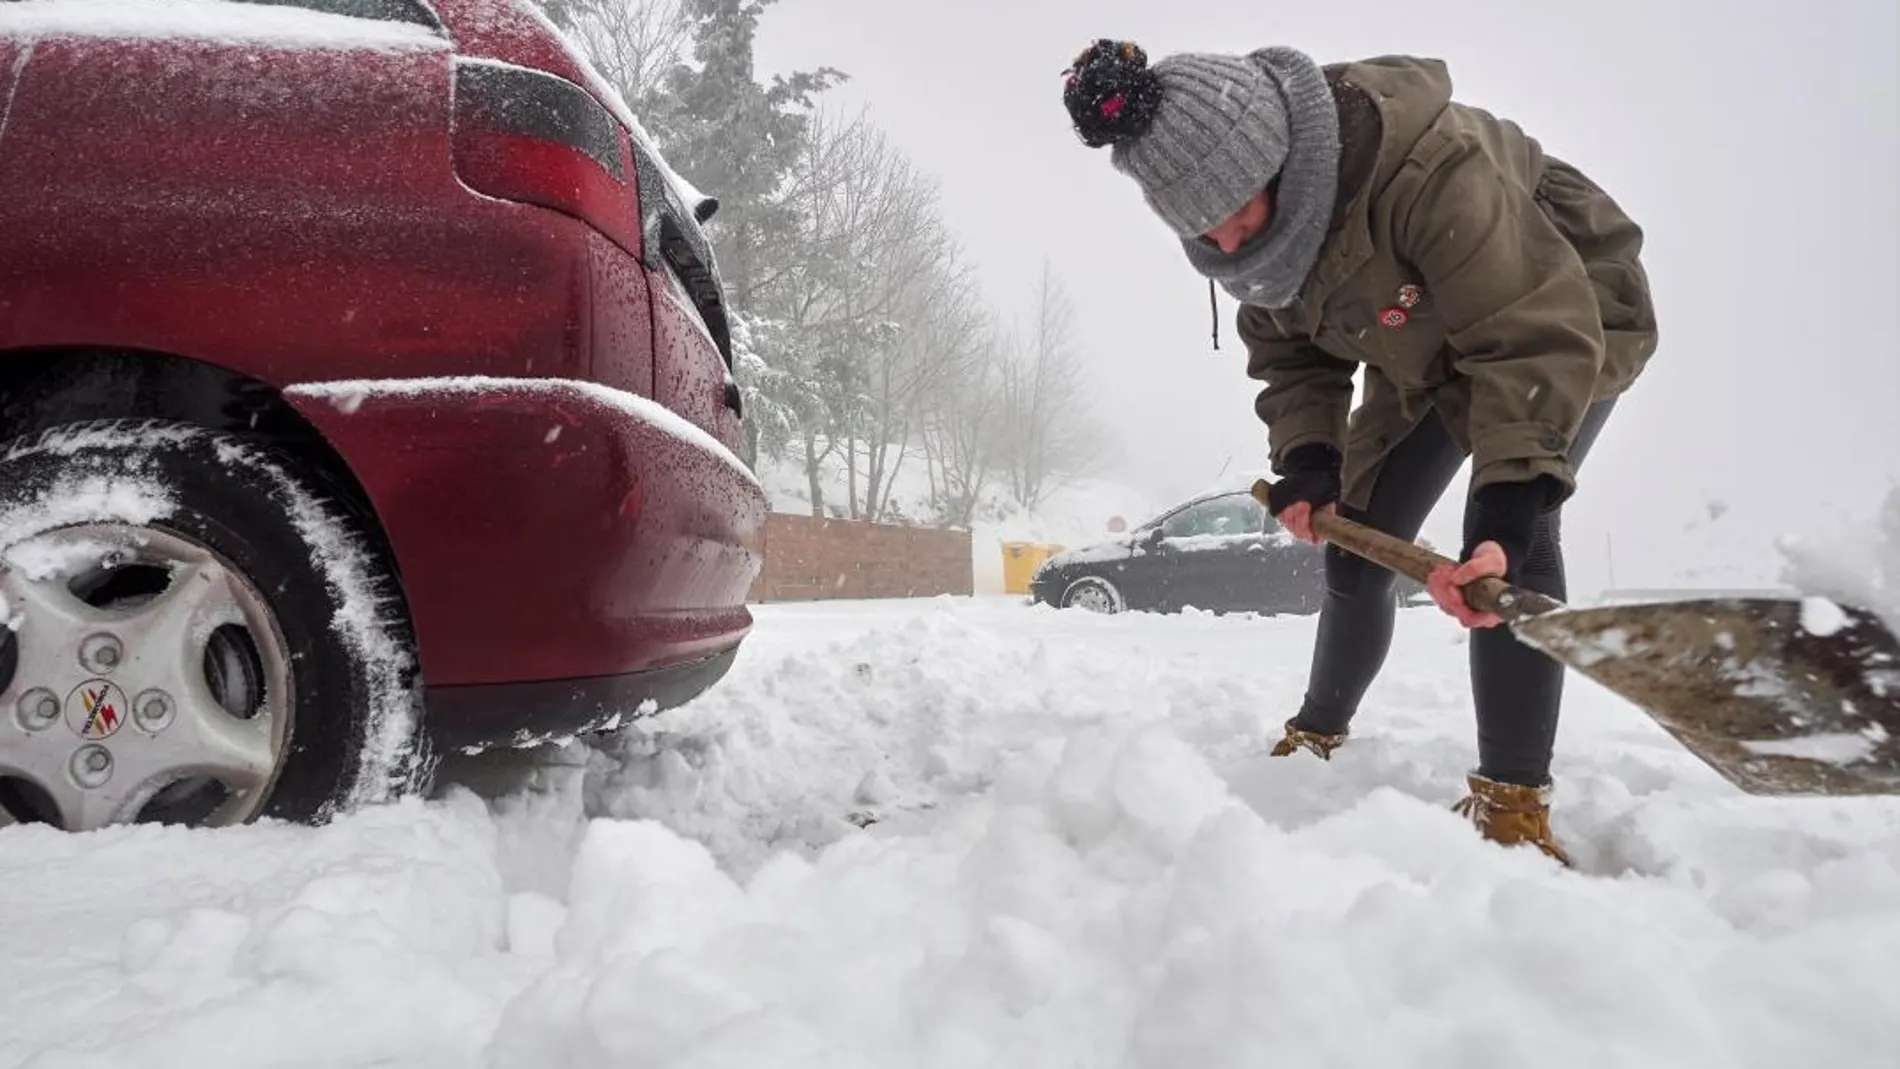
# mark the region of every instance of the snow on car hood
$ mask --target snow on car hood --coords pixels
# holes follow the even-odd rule
[[[0,34],[24,36],[183,38],[288,48],[405,51],[426,49],[447,50],[450,43],[427,27],[407,22],[377,20],[275,5],[233,3],[228,0],[17,0],[0,5]]]
[[[1075,548],[1052,556],[1046,563],[1049,567],[1058,567],[1076,564],[1099,563],[1124,559],[1132,554],[1138,547],[1134,539],[1128,535]]]
[[[1213,550],[1246,542],[1263,541],[1269,544],[1288,545],[1294,542],[1290,534],[1283,531],[1264,536],[1256,532],[1181,536],[1167,539],[1167,543],[1176,550],[1193,551]]]
[[[1046,563],[1045,567],[1054,568],[1078,564],[1100,563],[1121,560],[1145,550],[1138,534],[1130,534],[1083,546],[1052,556]],[[1235,543],[1260,538],[1256,533],[1224,535],[1198,535],[1175,537],[1166,540],[1170,548],[1179,551],[1196,551],[1218,549]],[[1293,538],[1283,530],[1266,536],[1268,544],[1292,544]]]

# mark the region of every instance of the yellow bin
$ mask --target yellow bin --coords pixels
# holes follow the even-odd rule
[[[1031,577],[1039,566],[1050,557],[1062,551],[1064,546],[1057,544],[1026,542],[1003,542],[1002,546],[1004,591],[1010,594],[1028,594]]]

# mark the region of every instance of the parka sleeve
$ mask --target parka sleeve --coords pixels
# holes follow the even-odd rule
[[[1248,351],[1247,375],[1266,384],[1256,397],[1255,411],[1268,429],[1272,465],[1277,472],[1288,450],[1319,441],[1343,453],[1353,392],[1354,363],[1333,357],[1318,348],[1309,338],[1290,336],[1280,331],[1265,309],[1243,304],[1237,318],[1237,330]]]
[[[1460,146],[1432,168],[1407,214],[1395,220],[1397,250],[1418,272],[1445,325],[1457,372],[1470,380],[1469,436],[1473,457],[1472,489],[1493,483],[1528,482],[1547,475],[1557,482],[1546,505],[1554,507],[1575,491],[1575,474],[1567,452],[1591,400],[1604,358],[1604,341],[1594,291],[1579,255],[1536,204],[1530,192],[1508,178],[1487,155],[1473,146]]]

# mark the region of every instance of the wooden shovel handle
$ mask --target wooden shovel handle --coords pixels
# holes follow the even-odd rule
[[[1427,583],[1432,572],[1442,566],[1456,567],[1456,562],[1416,545],[1330,512],[1313,510],[1312,531],[1326,541],[1417,582]],[[1485,577],[1462,587],[1466,602],[1478,611],[1496,614],[1506,622],[1563,608],[1562,604],[1542,594],[1517,587],[1498,577]],[[1268,509],[1270,483],[1259,479],[1252,486],[1252,496]]]

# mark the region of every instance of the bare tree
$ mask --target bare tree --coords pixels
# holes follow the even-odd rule
[[[950,369],[936,359],[942,338],[943,292],[968,287],[955,264],[955,248],[937,215],[935,191],[863,116],[844,122],[819,113],[812,118],[809,138],[791,168],[781,195],[800,225],[794,239],[761,261],[753,294],[788,331],[792,350],[815,357],[809,375],[827,399],[822,424],[806,427],[804,456],[808,480],[816,487],[821,464],[842,451],[849,515],[882,519],[889,511],[889,488],[902,465],[917,398]]]
[[[1002,374],[1009,342],[984,306],[974,305],[965,313],[979,320],[968,328],[974,350],[958,374],[947,379],[929,412],[922,437],[927,459],[933,464],[932,491],[940,524],[965,528],[972,523],[999,456],[998,440],[1003,418]]]
[[[617,89],[632,110],[647,120],[668,109],[660,105],[667,73],[684,61],[693,44],[692,23],[683,0],[534,0],[550,18],[585,53],[601,76]]]
[[[659,93],[667,73],[684,59],[692,44],[691,26],[680,0],[542,0],[551,17],[583,47],[603,77],[613,84],[636,113],[646,112]]]
[[[890,491],[904,463],[953,382],[969,374],[982,351],[982,301],[977,278],[938,217],[934,198],[911,204],[911,217],[895,236],[900,240],[881,255],[876,284],[892,291],[893,344],[869,353],[872,390],[869,400],[865,513],[874,518],[889,518],[892,512]]]
[[[1033,509],[1043,501],[1053,477],[1084,475],[1098,464],[1104,435],[1085,404],[1086,384],[1080,355],[1073,343],[1073,307],[1046,263],[1037,288],[1031,322],[1024,342],[1003,365],[1001,443],[1013,496],[1022,507]]]

